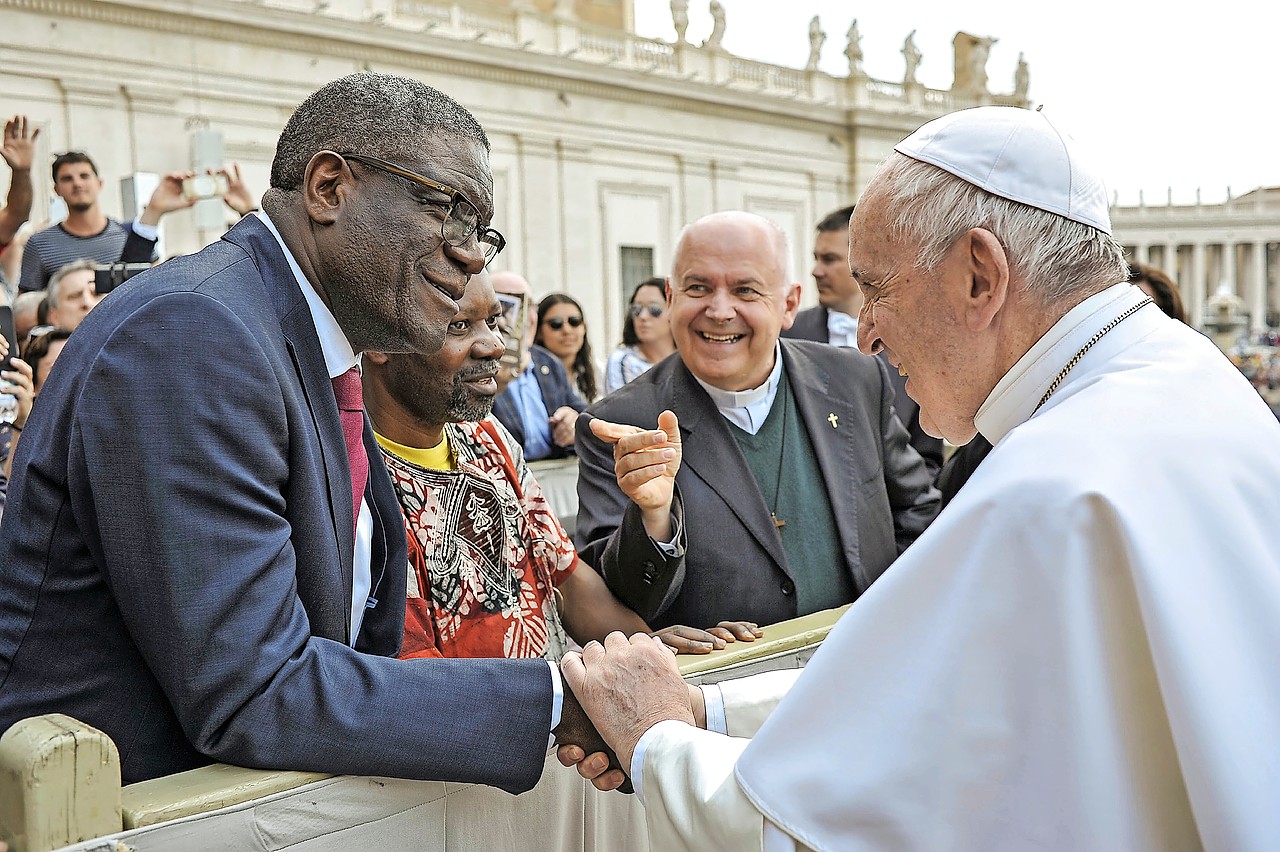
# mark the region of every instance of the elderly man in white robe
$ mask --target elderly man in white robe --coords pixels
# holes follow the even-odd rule
[[[567,682],[636,783],[655,849],[1227,849],[1272,850],[1280,840],[1280,470],[1280,427],[1249,385],[1208,339],[1162,313],[1127,277],[1121,248],[1111,236],[1106,192],[1096,174],[1044,114],[1006,107],[980,107],[933,120],[898,145],[868,186],[851,223],[850,265],[866,296],[859,323],[859,346],[868,354],[882,349],[906,376],[926,430],[961,445],[979,431],[995,448],[948,508],[841,620],[807,667],[690,690],[680,679],[668,653],[648,637],[613,635],[562,662]],[[664,477],[663,433],[638,431],[618,441],[618,467]],[[565,746],[559,756],[604,789],[622,780],[600,755]]]

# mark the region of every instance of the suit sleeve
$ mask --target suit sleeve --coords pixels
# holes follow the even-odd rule
[[[309,454],[316,437],[313,418],[292,416],[285,400],[302,392],[292,375],[278,374],[256,337],[230,307],[199,293],[179,293],[152,299],[108,340],[86,371],[71,440],[72,500],[82,523],[99,531],[96,554],[125,624],[194,747],[212,759],[244,766],[485,783],[515,792],[536,784],[544,759],[552,696],[549,670],[542,660],[400,660],[360,653],[344,644],[313,636],[298,591],[299,571],[339,573],[338,566],[299,565],[293,546],[296,536],[322,536],[331,518],[294,519],[287,511],[292,460]]]
[[[576,443],[579,461],[578,487],[579,507],[575,536],[580,556],[600,573],[615,596],[647,622],[654,620],[671,606],[681,590],[685,575],[685,556],[669,557],[656,547],[644,528],[639,508],[624,495],[617,483],[611,446],[595,436],[589,428],[591,413],[579,415],[576,427]],[[683,554],[685,543],[683,505],[677,488],[673,509],[674,526],[679,532],[677,540]]]
[[[878,358],[874,360],[881,375],[880,430],[885,484],[894,521],[894,530],[898,553],[904,551],[924,530],[938,513],[940,506],[940,494],[932,484],[933,476],[920,454],[909,443],[909,434],[894,410],[894,388],[885,364]]]

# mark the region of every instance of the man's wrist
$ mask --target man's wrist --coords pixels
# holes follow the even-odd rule
[[[661,509],[641,509],[641,519],[645,530],[651,539],[660,542],[670,542],[674,537],[674,526],[672,522],[671,507],[669,502],[666,507]]]

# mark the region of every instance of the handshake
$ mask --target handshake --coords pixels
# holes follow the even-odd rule
[[[560,664],[565,690],[560,723],[554,731],[559,761],[565,766],[577,766],[578,772],[598,789],[633,792],[628,776],[636,746],[643,734],[660,721],[675,720],[706,728],[705,709],[701,689],[684,683],[671,650],[657,637],[637,633],[628,639],[620,631],[608,634],[603,645],[593,640],[580,652],[566,653]]]

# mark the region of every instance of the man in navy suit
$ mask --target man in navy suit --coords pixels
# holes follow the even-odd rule
[[[412,79],[363,72],[329,83],[302,103],[281,134],[261,215],[248,216],[214,245],[141,274],[100,304],[69,340],[23,433],[0,540],[0,731],[26,716],[66,713],[110,734],[120,750],[123,781],[132,782],[219,761],[247,766],[485,783],[520,792],[538,781],[551,728],[561,716],[559,674],[542,660],[395,660],[404,626],[406,557],[403,522],[386,470],[375,462],[357,500],[362,422],[364,459],[380,460],[371,429],[356,405],[348,441],[331,379],[349,377],[361,350],[435,352],[467,283],[504,244],[487,224],[494,213],[487,138],[470,113],[449,97]],[[577,702],[565,700],[562,730],[579,722]]]

